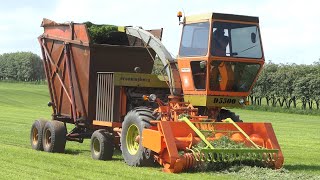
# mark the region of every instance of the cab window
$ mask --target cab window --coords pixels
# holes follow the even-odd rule
[[[213,37],[211,43],[211,55],[216,56],[228,56],[246,58],[262,58],[262,49],[259,32],[258,26],[250,24],[231,23],[223,22],[213,22],[213,28],[211,32]]]
[[[209,28],[209,22],[201,22],[203,23],[198,23],[188,24],[184,26],[182,34],[182,38],[180,48],[179,55],[182,56],[204,56],[207,54],[208,48]]]
[[[207,61],[192,61],[190,64],[192,72],[193,79],[195,88],[197,90],[205,90],[206,88],[206,74],[207,70],[206,65],[207,65]]]

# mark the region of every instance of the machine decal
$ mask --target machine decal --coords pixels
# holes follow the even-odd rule
[[[121,77],[120,80],[123,81],[129,81],[144,82],[149,82],[152,80],[148,79],[139,77],[138,78],[126,77]]]
[[[235,104],[237,102],[236,99],[228,98],[214,98],[213,101],[213,103],[226,104]]]
[[[191,72],[190,68],[181,68],[181,72]]]

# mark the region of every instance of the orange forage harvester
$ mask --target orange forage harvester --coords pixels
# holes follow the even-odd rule
[[[283,155],[271,123],[263,122],[244,122],[237,114],[225,108],[241,108],[248,104],[247,98],[250,93],[265,62],[258,17],[232,14],[210,13],[186,16],[179,12],[177,16],[182,27],[182,35],[178,55],[174,58],[161,41],[163,29],[144,30],[140,27],[105,25],[97,25],[90,22],[82,23],[58,23],[44,18],[42,24],[44,32],[38,39],[42,52],[44,69],[48,84],[50,99],[49,105],[52,109],[52,120],[36,120],[32,126],[30,136],[31,147],[36,150],[51,152],[65,152],[66,141],[76,141],[81,143],[86,139],[90,139],[92,158],[98,160],[111,160],[115,148],[120,149],[125,163],[130,166],[151,166],[155,163],[160,164],[165,172],[178,173],[201,166],[204,162],[217,163],[224,162],[241,163],[248,160],[272,168],[282,168],[284,161]],[[163,66],[158,69],[154,65],[157,57]],[[71,124],[75,127],[67,132],[67,123]],[[218,143],[229,143],[233,146],[219,146]]]

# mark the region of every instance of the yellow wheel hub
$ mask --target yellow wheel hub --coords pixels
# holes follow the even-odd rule
[[[45,133],[44,134],[44,145],[47,147],[51,145],[51,140],[52,136],[51,138],[51,133],[49,129],[46,129]]]
[[[135,155],[138,151],[139,147],[139,141],[137,137],[139,137],[139,131],[138,127],[134,124],[133,124],[129,126],[126,137],[126,142],[127,148],[128,150],[131,155]]]
[[[38,143],[39,133],[37,128],[34,128],[32,132],[32,141],[33,145],[36,145]]]

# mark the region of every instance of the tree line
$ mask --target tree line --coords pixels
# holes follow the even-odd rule
[[[319,61],[309,65],[285,64],[277,64],[270,62],[266,63],[249,97],[248,97],[252,105],[260,105],[264,104],[275,107],[278,106],[287,108],[300,106],[304,109],[320,109],[320,58]],[[14,53],[5,53],[0,56],[0,80],[27,81],[38,81],[45,80],[45,76],[41,58],[36,54],[29,52],[16,52]],[[156,61],[153,73],[159,74],[163,67],[160,61]]]
[[[265,101],[266,105],[275,107],[277,106],[289,108],[292,107],[296,108],[300,102],[301,104],[301,108],[304,109],[319,109],[320,107],[320,60],[310,65],[284,64],[275,64],[271,62],[266,63],[249,97],[251,104],[256,105],[262,105]]]
[[[5,53],[0,55],[0,80],[26,81],[40,81],[45,79],[45,76],[42,62],[41,58],[37,55],[33,53],[29,52],[16,52],[14,53]]]

